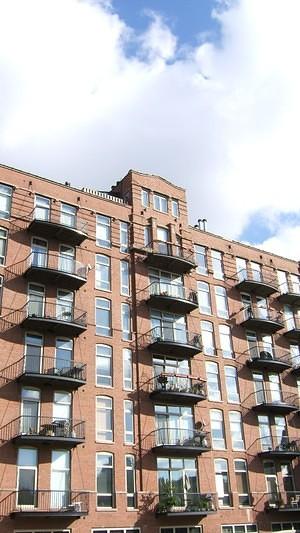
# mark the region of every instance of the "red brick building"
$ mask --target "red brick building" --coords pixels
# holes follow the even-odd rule
[[[185,191],[162,178],[131,171],[107,193],[64,185],[1,165],[0,170],[1,355],[0,360],[0,533],[111,533],[238,533],[300,531],[299,427],[300,355],[300,284],[296,262],[212,234],[188,225]]]

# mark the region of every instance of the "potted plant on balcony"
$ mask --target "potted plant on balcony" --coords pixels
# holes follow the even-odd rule
[[[167,480],[162,480],[160,493],[159,502],[156,508],[156,514],[165,514],[170,511],[175,507],[178,506],[179,502],[178,498],[175,494],[175,488],[174,484]]]

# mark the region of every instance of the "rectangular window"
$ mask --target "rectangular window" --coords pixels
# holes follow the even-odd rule
[[[101,344],[96,344],[96,386],[111,387],[112,385],[112,347],[107,345]]]
[[[197,283],[198,291],[198,295],[199,307],[200,313],[204,314],[208,314],[211,315],[212,313],[211,308],[210,291],[209,284],[205,282],[199,282]]]
[[[280,293],[282,294],[288,292],[288,285],[287,274],[285,271],[277,270],[277,276],[279,288]]]
[[[208,274],[207,263],[207,253],[206,248],[200,245],[195,245],[195,254],[197,267],[197,271],[199,274],[206,275]]]
[[[174,217],[178,217],[179,215],[179,204],[178,200],[172,199],[171,204],[172,210],[172,214]]]
[[[238,257],[236,257],[236,261],[237,277],[239,282],[240,282],[247,279],[248,278],[247,271],[247,265],[246,260]]]
[[[211,254],[213,271],[213,278],[223,280],[224,278],[223,260],[222,253],[218,251],[214,250],[211,250]]]
[[[202,526],[179,526],[177,527],[166,527],[160,528],[160,533],[203,533],[203,531]]]
[[[219,286],[215,286],[215,296],[216,300],[217,316],[221,318],[229,318],[228,307],[226,289],[223,287]]]
[[[113,456],[111,453],[101,452],[96,454],[96,475],[97,479],[96,483],[97,497],[97,508],[115,508],[114,476],[114,471]],[[100,531],[102,532],[102,528]]]
[[[120,260],[120,268],[121,288],[121,295],[129,296],[130,294],[130,288],[129,267],[129,263],[126,261],[122,260],[121,262]]]
[[[34,507],[37,505],[37,495],[36,491],[37,485],[37,462],[38,460],[37,449],[29,448],[18,448],[17,471],[17,505],[31,506]]]
[[[134,420],[133,401],[129,400],[124,400],[124,442],[127,444],[133,444],[134,442]]]
[[[128,253],[129,249],[129,224],[126,222],[120,222],[120,252],[124,253]]]
[[[250,499],[249,486],[248,477],[247,464],[245,460],[241,459],[236,459],[238,460],[234,460],[234,470],[235,472],[237,489],[239,501],[239,505],[244,506],[250,506]]]
[[[125,348],[124,350],[123,348],[123,385],[124,389],[128,390],[132,390],[133,388],[133,378],[132,357],[132,351],[129,349]]]
[[[231,506],[231,498],[230,485],[228,471],[228,465],[227,460],[223,459],[215,459],[214,463],[215,467],[216,491],[217,490],[219,506],[222,507],[226,507]]]
[[[232,347],[232,343],[231,330],[229,326],[220,323],[219,327],[220,347],[221,345],[222,356],[225,358],[233,358],[234,356],[233,348]]]
[[[148,207],[150,204],[150,193],[148,189],[142,189],[141,192],[141,203],[143,207]]]
[[[111,289],[111,262],[110,257],[102,254],[96,254],[95,275],[95,285],[96,289],[104,290],[109,292]]]
[[[46,197],[35,195],[35,204],[34,215],[35,219],[40,220],[49,221],[50,219],[50,212],[51,206],[50,199]]]
[[[96,298],[96,334],[106,336],[112,336],[111,319],[111,301],[107,299],[103,298]]]
[[[4,265],[6,257],[7,243],[7,230],[3,228],[0,228],[0,265]]]
[[[154,193],[153,196],[153,205],[154,209],[161,212],[166,213],[168,212],[168,201],[167,197]]]
[[[221,401],[221,394],[219,376],[218,367],[217,363],[211,362],[206,362],[205,365],[206,371],[207,383],[208,399],[211,401]]]
[[[258,282],[262,282],[262,269],[260,264],[252,261],[250,261],[250,265],[252,277],[253,280]]]
[[[221,533],[258,533],[257,526],[253,524],[240,524],[236,525],[224,525],[220,526],[222,527]]]
[[[200,502],[196,495],[199,493],[196,460],[193,458],[188,458],[184,459],[180,457],[175,458],[161,457],[157,457],[157,469],[158,479],[159,495],[162,502],[165,500],[168,487],[174,487],[174,492],[177,501],[176,505],[186,507],[192,499],[193,504],[193,495],[195,495],[195,505]]]
[[[258,420],[260,437],[260,441],[261,449],[264,451],[272,450],[272,445],[273,447],[272,441],[271,428],[269,418],[267,415],[258,415]]]
[[[121,319],[122,335],[122,339],[125,340],[131,340],[132,338],[131,323],[131,312],[130,305],[126,303],[122,303],[121,306]]]
[[[111,218],[103,215],[97,215],[96,218],[96,244],[99,246],[106,248],[110,248],[111,246]]]
[[[105,396],[96,396],[96,440],[102,442],[113,442],[113,401],[111,397]]]
[[[60,222],[63,225],[68,226],[74,228],[77,226],[76,221],[77,210],[75,206],[69,205],[70,204],[61,203]]]
[[[125,455],[125,468],[126,482],[127,504],[127,508],[136,508],[137,504],[136,497],[136,490],[135,467],[135,455]]]
[[[11,209],[12,191],[13,191],[12,187],[2,184],[0,184],[0,218],[5,219],[9,219],[11,214]]]
[[[242,424],[241,413],[237,411],[233,411],[229,412],[229,420],[231,436],[232,444],[232,448],[235,450],[244,450],[245,446],[244,445],[244,441]]]
[[[300,285],[299,276],[294,274],[290,274],[291,286],[291,287],[293,294],[299,294],[300,292]]]
[[[221,410],[217,410],[213,409],[214,410],[210,410],[211,429],[212,441],[214,449],[226,449],[225,437],[224,424],[223,413]]]
[[[152,240],[152,233],[151,226],[145,226],[144,229],[144,246],[149,246],[151,244]]]
[[[240,403],[240,401],[238,387],[237,371],[235,367],[230,366],[224,366],[225,378],[227,396],[227,399],[229,403]]]
[[[200,322],[202,338],[203,349],[203,353],[206,355],[212,356],[216,355],[216,352],[214,336],[213,323],[206,321],[202,321]]]

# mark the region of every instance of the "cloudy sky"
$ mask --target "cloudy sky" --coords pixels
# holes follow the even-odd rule
[[[207,217],[209,230],[234,239],[240,239],[292,258],[300,259],[300,107],[299,34],[300,0],[0,0],[0,162],[60,181],[68,180],[74,185],[89,185],[105,191],[130,168],[161,175],[187,188],[192,224],[199,218]]]

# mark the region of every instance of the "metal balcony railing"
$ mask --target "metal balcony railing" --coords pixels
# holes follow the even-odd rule
[[[217,510],[217,494],[193,492],[187,491],[183,493],[171,491],[173,492],[161,493],[157,496],[157,500],[155,502],[155,511],[157,515],[172,513],[177,514],[186,514],[186,516],[193,513],[196,514],[201,514],[205,515],[211,513],[215,513]]]
[[[169,392],[176,393],[184,395],[187,394],[191,394],[199,396],[200,399],[207,399],[207,389],[205,380],[188,375],[172,373],[168,372],[163,372],[151,380],[149,390],[150,388],[150,392]]]
[[[8,366],[0,371],[0,376],[7,381],[11,381],[16,379],[25,374],[32,374],[37,376],[41,375],[50,377],[50,376],[62,378],[71,379],[82,381],[86,381],[86,364],[81,363],[60,358],[32,355],[28,353],[16,362]]]
[[[70,322],[75,323],[86,328],[86,312],[78,309],[67,303],[56,303],[45,299],[44,301],[32,299],[28,300],[30,301],[18,312],[23,313],[24,317],[22,318],[37,318],[45,320],[51,320],[63,322]]]
[[[285,326],[288,332],[294,330],[298,330],[300,333],[300,317],[295,316],[285,320]]]
[[[149,290],[150,296],[163,296],[176,299],[180,299],[185,300],[194,304],[198,306],[198,299],[197,292],[190,289],[185,288],[184,286],[172,283],[165,282],[159,281],[153,281],[147,289]]]
[[[275,410],[278,408],[291,407],[293,411],[299,409],[299,399],[297,394],[292,393],[274,388],[261,385],[261,389],[257,387],[255,393],[251,394],[247,399],[253,408],[263,405],[268,405],[270,409]]]
[[[146,344],[151,344],[157,342],[173,343],[177,344],[188,345],[199,349],[200,351],[202,347],[201,335],[196,333],[192,333],[185,329],[169,326],[157,326],[153,328],[147,333],[143,336]]]
[[[175,428],[160,428],[156,430],[151,434],[150,433],[150,438],[152,443],[151,447],[164,446],[196,448],[200,448],[208,450],[211,450],[210,433],[205,431],[200,431],[193,429],[183,429],[173,427]]]
[[[283,430],[282,435],[267,435],[256,440],[251,447],[251,451],[254,453],[276,455],[300,455],[300,440],[297,435],[292,436],[290,435],[285,435]]]
[[[276,289],[278,289],[278,282],[276,274],[273,272],[263,271],[248,269],[242,269],[237,272],[237,280],[238,284],[247,281],[267,285],[274,287]]]
[[[53,514],[55,511],[59,514],[62,513],[62,516],[81,514],[87,514],[89,509],[89,493],[84,491],[40,490],[21,490],[13,493],[13,497],[11,513],[40,513],[45,512]]]
[[[85,422],[71,419],[64,419],[55,417],[35,416],[29,416],[23,415],[13,420],[5,426],[0,429],[1,439],[7,441],[21,436],[32,437],[39,437],[40,441],[44,436],[48,440],[52,438],[81,439],[85,439]]]
[[[57,209],[52,208],[44,208],[36,207],[29,215],[30,220],[34,220],[52,224],[59,225],[75,230],[79,232],[87,234],[88,232],[88,223],[84,220],[77,216],[77,214],[65,213]]]
[[[58,253],[50,252],[33,252],[25,259],[26,265],[25,269],[32,267],[36,268],[54,270],[63,273],[67,275],[71,275],[87,279],[87,266],[72,258],[65,255]]]
[[[253,346],[244,352],[244,354],[248,361],[252,363],[259,363],[266,364],[274,362],[288,366],[291,366],[291,362],[290,353],[286,350],[276,347],[275,349],[273,346],[264,344],[259,342],[254,346]]]
[[[300,283],[297,283],[290,280],[287,280],[287,281],[279,285],[279,292],[282,294],[290,294],[299,295],[300,298]]]
[[[265,508],[270,511],[273,510],[283,511],[287,510],[291,511],[296,510],[299,514],[300,506],[300,491],[294,491],[282,492],[277,491],[269,493],[265,493]]]
[[[276,322],[283,326],[283,320],[281,314],[273,310],[271,310],[265,307],[254,305],[252,305],[247,307],[243,308],[237,316],[237,322],[240,323],[250,320],[256,320]]]
[[[195,255],[193,251],[188,250],[184,248],[180,245],[169,242],[157,240],[154,240],[148,244],[146,248],[147,251],[151,250],[152,253],[157,254],[178,258],[194,263],[196,266],[195,259]]]

